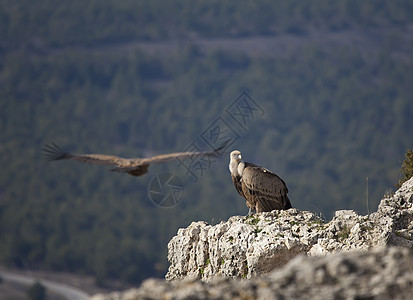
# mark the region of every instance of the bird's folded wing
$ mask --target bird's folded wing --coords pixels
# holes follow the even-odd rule
[[[289,192],[283,180],[275,174],[261,167],[255,166],[249,166],[244,169],[242,179],[246,186],[251,190],[258,196],[258,195],[274,197],[279,197],[284,195]]]

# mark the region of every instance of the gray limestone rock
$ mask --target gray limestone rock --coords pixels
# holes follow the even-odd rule
[[[158,279],[148,279],[137,289],[132,289],[125,292],[117,292],[106,295],[95,295],[91,300],[112,300],[173,299],[177,300],[192,299],[304,299],[326,300],[341,299],[390,299],[394,300],[405,299],[410,299],[413,294],[413,253],[411,249],[399,247],[378,247],[368,251],[358,251],[337,253],[324,256],[309,257],[304,255],[300,255],[293,259],[282,269],[273,271],[264,277],[254,277],[249,280],[232,279],[227,277],[216,277],[207,282],[191,278],[169,282]]]
[[[392,197],[383,199],[380,204],[377,212],[364,216],[359,215],[353,210],[341,210],[336,212],[334,217],[330,222],[326,223],[311,212],[293,209],[260,213],[250,217],[233,216],[227,221],[213,226],[203,222],[194,222],[186,228],[179,230],[176,236],[172,238],[168,245],[168,258],[171,264],[165,279],[170,280],[186,278],[197,278],[208,281],[215,276],[222,276],[234,278],[250,278],[254,276],[264,275],[283,266],[290,260],[300,254],[306,254],[310,256],[328,254],[337,252],[357,250],[365,251],[372,247],[390,245],[412,247],[413,225],[413,179],[409,179]]]
[[[178,299],[409,299],[413,293],[413,253],[411,249],[413,245],[413,177],[391,196],[384,198],[379,205],[378,211],[364,217],[351,210],[337,211],[331,222],[325,222],[311,212],[293,209],[260,213],[250,217],[233,216],[227,221],[213,226],[203,222],[194,222],[186,228],[179,229],[168,245],[168,258],[171,264],[165,280],[155,279],[148,279],[137,289],[105,295],[95,295],[92,300]]]

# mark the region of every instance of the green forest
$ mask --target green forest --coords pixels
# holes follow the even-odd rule
[[[230,150],[237,149],[243,153],[243,160],[261,165],[275,172],[286,182],[293,207],[312,211],[326,220],[332,219],[335,210],[352,209],[364,214],[375,211],[381,198],[395,189],[406,152],[413,147],[413,1],[205,1],[137,1],[133,0],[67,1],[0,0],[0,159],[3,170],[0,174],[0,264],[8,267],[62,271],[92,275],[101,286],[115,279],[133,285],[150,276],[163,277],[167,269],[167,244],[180,228],[200,219],[214,225],[234,215],[247,215],[248,208],[233,187],[228,168]],[[217,125],[231,137],[231,142],[219,158],[203,163],[201,169],[186,162],[150,166],[148,174],[140,177],[108,172],[108,168],[68,161],[46,162],[41,148],[52,141],[64,149],[74,153],[102,153],[128,157],[142,157],[190,149],[211,150],[212,131]],[[163,206],[155,203],[149,195],[152,179],[165,172],[175,174],[183,181],[183,194],[176,205]]]

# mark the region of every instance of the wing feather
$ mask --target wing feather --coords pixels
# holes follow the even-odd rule
[[[143,163],[148,164],[163,163],[173,161],[175,160],[192,159],[199,157],[206,157],[217,156],[217,154],[216,149],[215,151],[207,152],[180,152],[164,154],[159,155],[148,158],[143,158],[142,161]]]
[[[247,187],[251,189],[257,193],[264,195],[271,195],[280,196],[284,195],[288,193],[288,189],[285,183],[279,176],[268,170],[262,167],[257,166],[250,164],[246,164],[242,177]]]
[[[221,155],[220,152],[225,147],[227,143],[224,143],[223,145],[216,149],[212,151],[208,152],[181,152],[162,154],[147,158],[138,158],[140,159],[134,158],[130,159],[131,162],[129,166],[121,167],[122,168],[117,168],[113,171],[122,172],[126,172],[130,173],[130,171],[134,169],[135,166],[149,165],[152,164],[164,163],[176,160],[193,159],[199,157],[217,157]],[[133,161],[139,161],[139,164],[135,165]]]
[[[231,176],[234,186],[239,194],[243,197],[245,197],[242,189],[241,181],[241,177],[239,176],[234,176],[232,173]]]
[[[223,149],[226,144],[210,152],[178,152],[159,155],[148,158],[124,158],[112,155],[96,154],[72,154],[65,151],[52,142],[52,143],[45,145],[43,148],[45,159],[52,161],[57,160],[70,160],[79,161],[84,163],[104,165],[117,167],[110,171],[128,173],[135,176],[139,176],[146,173],[150,164],[163,163],[175,160],[181,160],[189,158],[206,157],[216,157],[220,155],[219,151]]]
[[[246,163],[242,176],[242,180],[245,186],[244,191],[244,195],[248,193],[249,197],[254,198],[254,200],[250,200],[250,202],[254,201],[257,205],[257,211],[270,211],[274,209],[287,209],[292,207],[287,196],[288,189],[284,181],[278,176],[272,172],[264,168],[252,164]],[[249,190],[246,192],[245,188]]]
[[[97,154],[72,154],[65,151],[55,144],[51,143],[43,146],[44,155],[46,159],[51,161],[56,160],[72,160],[79,161],[85,163],[103,165],[121,167],[127,166],[130,162],[130,159],[127,159],[111,155]]]

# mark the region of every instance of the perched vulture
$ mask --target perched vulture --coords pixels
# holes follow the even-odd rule
[[[183,152],[163,154],[147,158],[124,158],[111,155],[97,154],[72,154],[64,151],[54,143],[49,144],[44,146],[43,149],[46,159],[51,161],[56,160],[73,160],[85,163],[111,166],[116,167],[109,171],[127,173],[134,176],[140,176],[148,172],[148,168],[150,164],[153,164],[169,162],[175,160],[181,160],[189,158],[192,159],[198,157],[217,157],[220,151],[224,146],[221,147],[210,152]]]
[[[235,150],[230,153],[230,161],[229,168],[234,185],[239,194],[246,199],[246,204],[249,209],[248,215],[250,216],[252,211],[261,212],[266,212],[274,210],[279,210],[288,209],[292,207],[287,195],[288,189],[284,181],[278,176],[265,168],[246,162],[242,162],[241,151]]]

